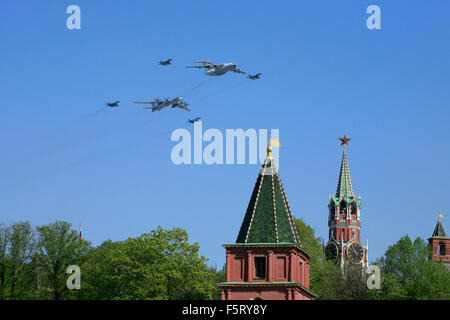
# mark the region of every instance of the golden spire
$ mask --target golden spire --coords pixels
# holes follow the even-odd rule
[[[269,141],[269,146],[267,148],[267,157],[271,159],[272,159],[272,147],[281,147],[281,145],[278,139],[273,139],[272,137]]]
[[[440,221],[440,219],[444,217],[439,211],[438,217],[438,221]]]

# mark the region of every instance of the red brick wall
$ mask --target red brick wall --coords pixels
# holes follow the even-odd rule
[[[312,300],[311,296],[301,292],[300,290],[296,288],[283,287],[260,287],[256,288],[242,287],[234,287],[226,289],[222,289],[228,291],[226,295],[224,292],[223,296],[228,298],[226,300],[246,300],[253,299],[257,297],[261,298],[265,300]]]
[[[432,259],[434,260],[438,260],[445,261],[450,263],[450,239],[441,239],[431,238],[430,237],[429,242],[432,247],[433,251],[433,255]],[[439,255],[439,246],[442,242],[445,246],[445,255]]]
[[[227,256],[226,263],[226,282],[251,283],[295,282],[301,283],[304,287],[309,288],[309,259],[302,250],[295,247],[250,247],[228,247],[226,252]],[[310,299],[313,297],[294,286],[290,287],[274,287],[272,286],[264,288],[261,292],[257,291],[253,285],[249,285],[248,287],[242,286],[225,289],[224,288],[220,299],[248,299],[255,298],[259,294],[264,299]],[[255,268],[254,257],[266,257],[266,275],[264,279],[255,279]]]

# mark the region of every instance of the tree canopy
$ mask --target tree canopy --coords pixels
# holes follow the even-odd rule
[[[428,259],[432,254],[432,249],[424,240],[419,237],[412,241],[407,234],[399,240],[396,244],[389,246],[384,256],[377,260],[376,264],[380,266],[382,279],[382,288],[376,297],[382,299],[450,299],[450,272],[440,263]]]
[[[76,299],[141,300],[220,299],[217,283],[225,281],[225,267],[207,266],[207,259],[199,254],[199,244],[190,242],[187,232],[180,228],[166,230],[161,227],[139,236],[121,241],[107,240],[97,246],[92,246],[90,242],[80,239],[70,223],[63,221],[56,222],[34,228],[29,222],[19,222],[8,225],[0,223],[0,300],[9,299]],[[430,260],[431,248],[421,237],[413,241],[406,235],[387,249],[386,253],[375,262],[381,269],[381,289],[367,290],[365,269],[346,265],[343,271],[336,263],[326,261],[323,252],[323,240],[315,235],[315,231],[301,219],[295,219],[302,247],[311,254],[310,267],[310,289],[318,294],[318,299],[348,300],[355,299],[450,299],[450,273],[441,263]],[[72,265],[79,266],[81,273],[81,290],[68,290],[67,285],[67,268]]]
[[[206,264],[207,259],[199,254],[199,247],[197,243],[192,244],[188,243],[188,235],[185,230],[178,228],[168,230],[158,227],[157,229],[136,238],[130,238],[122,242],[116,242],[106,241],[98,247],[91,250],[83,273],[88,286],[84,298],[88,299],[156,299],[160,300],[191,299],[211,299],[215,288],[214,273],[209,270]]]

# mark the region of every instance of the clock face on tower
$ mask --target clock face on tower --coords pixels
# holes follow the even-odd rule
[[[356,265],[357,264],[361,264],[364,258],[364,248],[359,242],[355,241],[349,244],[347,248],[347,257],[350,262],[351,263]]]
[[[339,255],[339,251],[338,247],[335,242],[331,241],[326,245],[324,252],[325,250],[325,256],[327,260],[332,261],[336,261]]]

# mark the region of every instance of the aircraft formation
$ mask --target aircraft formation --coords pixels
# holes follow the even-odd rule
[[[237,67],[237,63],[233,62],[216,64],[209,61],[195,61],[194,63],[200,65],[186,66],[186,68],[204,69],[207,76],[221,76],[229,72],[241,74],[248,74]],[[168,98],[162,99],[156,98],[151,101],[135,101],[134,104],[150,104],[150,107],[144,107],[144,109],[149,109],[153,112],[161,110],[168,107],[181,109],[189,112],[191,110],[186,106],[190,105],[181,98],[183,97],[178,97],[174,98]],[[165,60],[161,60],[157,63],[162,66],[167,66],[172,65],[173,58]],[[257,73],[253,75],[250,74],[246,77],[251,80],[259,80],[262,73]],[[107,107],[115,108],[119,107],[119,101],[115,101],[113,102],[106,102]],[[198,118],[188,120],[189,123],[194,123],[200,120],[199,116]]]

